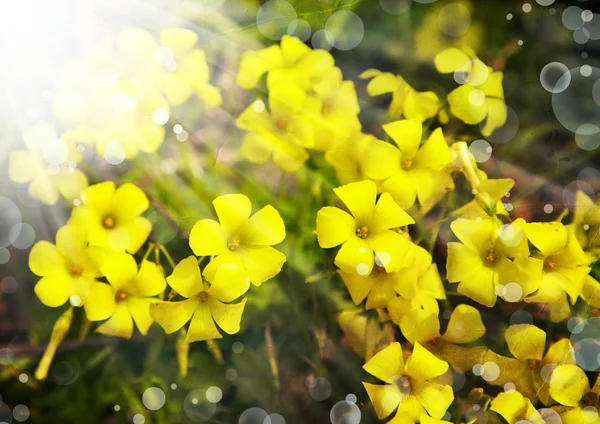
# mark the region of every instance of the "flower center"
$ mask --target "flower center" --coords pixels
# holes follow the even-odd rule
[[[580,401],[580,404],[582,408],[584,408],[588,406],[598,406],[600,400],[599,395],[595,393],[590,391],[583,395]]]
[[[368,234],[369,231],[367,226],[365,225],[362,226],[356,229],[356,234],[359,238],[363,239],[367,238]]]
[[[82,267],[81,267],[78,265],[72,265],[70,271],[73,276],[78,276],[82,275],[83,271]]]
[[[530,370],[535,370],[538,366],[540,363],[540,361],[539,360],[531,359],[529,360],[528,361],[528,366]]]
[[[548,259],[546,259],[544,263],[544,268],[548,270],[550,270],[554,269],[556,265],[552,260]]]
[[[287,125],[287,121],[283,119],[280,119],[276,121],[276,126],[279,130],[283,130],[286,129]]]
[[[322,115],[327,116],[325,115],[329,115],[332,111],[332,108],[330,104],[328,102],[324,102],[322,106]]]
[[[120,302],[118,301],[122,301],[126,299],[127,299],[128,295],[124,292],[120,290],[118,290],[115,295],[115,301]]]
[[[235,239],[231,238],[228,241],[227,246],[229,250],[234,251],[238,249],[240,245],[239,241]]]
[[[396,385],[402,394],[407,395],[411,393],[411,384],[409,378],[406,376],[400,376],[396,381]]]
[[[115,227],[115,222],[114,218],[110,217],[106,217],[103,221],[103,227],[106,229],[111,229]]]
[[[403,161],[401,165],[402,169],[407,170],[411,168],[412,166],[412,161],[410,160],[405,160],[407,161]]]
[[[205,303],[208,299],[208,296],[206,292],[203,292],[199,294],[199,299],[201,303]]]
[[[490,250],[487,254],[485,258],[487,262],[493,263],[499,258],[494,250]]]

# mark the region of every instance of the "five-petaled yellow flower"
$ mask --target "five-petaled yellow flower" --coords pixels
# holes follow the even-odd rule
[[[126,253],[115,253],[108,257],[101,269],[110,284],[95,282],[91,285],[89,300],[84,305],[87,317],[91,321],[99,321],[109,319],[95,331],[108,335],[130,338],[133,333],[134,321],[141,334],[146,335],[153,321],[149,310],[150,304],[158,300],[155,296],[164,291],[166,283],[162,270],[154,263],[147,261],[141,263],[139,270],[134,258]]]
[[[401,207],[396,204],[389,193],[383,193],[376,203],[377,188],[374,182],[367,180],[335,188],[334,191],[350,211],[352,215],[336,207],[324,207],[317,213],[317,233],[319,245],[323,248],[329,248],[342,245],[335,259],[335,264],[344,272],[350,274],[369,275],[375,262],[389,272],[397,271],[404,265],[407,253],[411,247],[410,241],[405,237],[392,229],[415,223],[414,221]]]
[[[169,334],[181,329],[187,322],[191,320],[186,339],[187,343],[198,341],[217,339],[222,337],[216,325],[229,334],[237,333],[240,328],[241,317],[246,303],[246,298],[237,303],[224,303],[233,301],[247,291],[250,283],[248,277],[241,272],[238,265],[230,263],[221,264],[218,268],[210,285],[203,281],[196,257],[190,256],[179,263],[167,280],[174,291],[187,299],[183,301],[153,303],[150,307],[150,313],[153,319]]]
[[[251,202],[247,196],[240,194],[230,194],[215,198],[213,203],[219,222],[209,219],[204,219],[197,222],[190,233],[190,246],[196,256],[218,256],[204,269],[204,276],[211,282],[220,266],[225,263],[235,264],[248,275],[253,285],[259,285],[278,274],[286,259],[285,255],[271,246],[282,242],[285,237],[285,228],[282,218],[274,207],[269,204],[251,216]]]
[[[387,383],[386,385],[363,383],[379,419],[383,419],[397,409],[396,417],[389,423],[405,423],[405,414],[414,421],[418,421],[422,415],[428,415],[436,419],[441,419],[454,398],[451,386],[439,384],[438,378],[448,370],[448,363],[437,358],[418,343],[414,345],[412,354],[405,363],[400,343],[395,342],[372,357],[363,367],[368,373]]]
[[[29,267],[34,274],[43,277],[34,288],[35,293],[43,304],[50,307],[59,307],[69,300],[73,306],[80,306],[84,304],[90,295],[92,285],[96,283],[96,279],[102,275],[100,270],[105,258],[105,252],[102,248],[88,246],[86,229],[70,225],[58,229],[56,236],[56,245],[46,241],[40,241],[33,246],[29,258]]]
[[[84,190],[82,197],[82,205],[74,208],[68,223],[82,228],[86,228],[88,232],[88,238],[90,245],[103,247],[108,250],[119,252],[127,251],[132,254],[136,253],[147,239],[152,228],[151,222],[140,215],[149,208],[149,200],[140,188],[130,183],[125,183],[117,189],[114,182],[108,181],[93,185]]]

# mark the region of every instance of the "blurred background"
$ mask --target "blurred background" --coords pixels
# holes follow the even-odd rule
[[[4,1],[0,7],[0,308],[0,423],[190,423],[377,423],[361,384],[363,359],[354,351],[388,339],[366,340],[365,322],[338,323],[338,313],[355,307],[337,276],[306,285],[305,279],[327,269],[334,258],[318,247],[313,233],[317,209],[332,202],[331,188],[337,185],[333,172],[317,157],[296,174],[284,174],[273,165],[256,166],[241,160],[237,153],[243,134],[234,121],[255,96],[234,83],[241,53],[276,43],[284,33],[295,35],[312,47],[330,50],[345,79],[356,82],[364,131],[381,137],[390,96],[370,97],[358,75],[369,67],[402,75],[416,90],[447,93],[456,85],[452,78],[439,75],[432,64],[434,55],[448,46],[471,46],[485,63],[504,72],[504,92],[509,110],[507,124],[470,149],[482,169],[495,178],[514,178],[517,184],[503,201],[507,211],[530,220],[551,220],[573,205],[575,190],[583,190],[594,198],[600,189],[600,18],[595,1],[339,0],[147,0],[61,0],[53,1]],[[92,334],[80,342],[76,325],[60,347],[46,382],[35,381],[32,374],[61,310],[43,307],[32,291],[37,279],[28,269],[28,251],[37,240],[54,240],[55,231],[67,221],[73,202],[62,199],[49,206],[32,196],[27,185],[8,179],[9,152],[23,148],[30,138],[58,138],[68,127],[69,117],[59,111],[82,107],[78,96],[91,88],[81,68],[97,66],[94,58],[125,28],[143,28],[156,35],[164,28],[183,27],[195,31],[210,63],[211,83],[221,89],[224,104],[210,111],[197,99],[170,110],[167,120],[155,123],[165,129],[165,140],[155,152],[128,157],[117,145],[98,155],[82,140],[76,149],[84,157],[77,165],[92,183],[108,180],[136,182],[152,200],[147,216],[155,226],[150,239],[164,244],[177,260],[190,255],[187,233],[198,218],[213,216],[212,198],[231,191],[245,193],[257,204],[273,204],[282,214],[289,235],[281,247],[289,259],[281,274],[250,294],[240,333],[218,341],[220,353],[199,342],[191,345],[189,374],[179,377],[174,336],[167,336],[154,326],[147,337],[136,335],[129,341]],[[442,228],[433,256],[443,271],[448,228]],[[40,155],[51,165],[59,151]]]

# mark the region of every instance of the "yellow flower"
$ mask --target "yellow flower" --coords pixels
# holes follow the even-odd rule
[[[600,256],[600,205],[596,204],[584,191],[578,190],[576,194],[572,226],[576,237],[583,249],[587,251],[590,256],[590,262],[592,262]]]
[[[436,129],[421,147],[422,127],[421,122],[410,120],[401,120],[382,126],[397,146],[382,142],[373,142],[367,151],[364,165],[366,175],[375,180],[384,180],[379,186],[380,192],[389,192],[397,203],[405,209],[411,208],[418,197],[420,203],[424,211],[431,209],[446,193],[455,186],[447,168],[452,162],[452,156],[440,128]]]
[[[286,172],[295,172],[308,158],[308,154],[305,149],[314,147],[314,133],[311,123],[311,115],[316,116],[319,109],[319,103],[316,98],[308,97],[302,89],[290,83],[284,76],[283,79],[273,78],[269,79],[269,111],[261,100],[256,100],[238,117],[236,124],[239,128],[248,131],[242,143],[241,150],[241,155],[250,162],[262,164],[271,159]]]
[[[139,188],[132,184],[128,183],[122,185],[117,189],[113,181],[109,181],[89,186],[82,194],[82,205],[74,208],[68,223],[82,228],[86,228],[88,232],[88,238],[90,245],[102,247],[106,249],[119,252],[126,251],[133,254],[137,252],[149,236],[152,226],[149,220],[140,216],[149,206],[148,198]]]
[[[132,337],[134,321],[141,334],[146,335],[153,321],[149,311],[150,304],[158,300],[155,296],[164,291],[166,283],[162,270],[154,263],[147,261],[141,263],[139,270],[134,258],[126,253],[116,253],[107,257],[101,269],[102,274],[107,278],[109,284],[95,282],[91,285],[89,299],[84,305],[87,318],[91,321],[108,320],[99,327],[96,331],[103,334],[128,338]]]
[[[401,344],[395,342],[371,358],[363,367],[368,373],[387,383],[386,385],[379,385],[362,382],[372,402],[376,413],[379,419],[385,418],[397,409],[396,415],[400,421],[405,413],[414,421],[418,421],[423,414],[438,419],[442,417],[454,398],[451,386],[439,384],[436,379],[448,370],[448,364],[438,359],[418,343],[414,345],[412,354],[407,360],[405,365]],[[394,418],[391,422],[396,422]]]
[[[539,398],[542,403],[549,405],[551,401],[548,383],[556,367],[563,364],[575,364],[573,347],[568,339],[564,338],[554,343],[546,350],[546,333],[534,325],[526,324],[516,324],[507,328],[504,334],[509,350],[516,359],[502,356],[490,351],[486,352],[483,359],[484,362],[493,362],[497,364],[501,371],[497,379],[489,383],[500,387],[509,382],[515,383],[517,390],[530,399]]]
[[[378,139],[369,134],[359,133],[348,137],[348,139],[339,142],[331,147],[325,154],[325,158],[334,168],[339,184],[343,185],[368,179],[365,173],[363,164],[366,154],[372,143]]]
[[[539,250],[539,255],[543,260],[543,269],[540,288],[536,293],[527,299],[528,302],[537,302],[548,303],[551,309],[551,318],[555,323],[569,318],[570,310],[567,299],[567,294],[573,305],[580,294],[586,277],[591,269],[588,265],[588,259],[573,233],[573,229],[558,222],[550,222],[548,223],[528,223],[523,225],[524,231],[531,244]]]
[[[24,184],[29,183],[28,192],[31,197],[40,201],[45,204],[55,204],[61,195],[70,202],[79,197],[82,191],[88,184],[87,177],[75,166],[81,159],[81,155],[76,151],[75,145],[65,136],[58,138],[55,127],[49,124],[40,124],[24,130],[23,137],[27,150],[10,150],[8,175],[10,179],[15,182]]]
[[[590,390],[589,381],[586,375],[578,366],[571,364],[557,366],[553,373],[550,382],[550,395],[559,403],[573,408],[561,414],[562,421],[567,424],[584,423],[596,424],[600,423],[599,411],[600,405],[600,381],[598,378],[594,386]]]
[[[508,392],[503,392],[499,394],[491,401],[489,409],[499,414],[510,424],[516,424],[517,422],[524,421],[536,424],[545,424],[545,421],[541,415],[532,404],[530,400],[524,397],[520,392],[515,390]]]
[[[370,96],[376,96],[388,93],[392,93],[392,100],[388,112],[388,116],[393,119],[398,119],[402,117],[422,123],[424,121],[437,115],[441,110],[442,104],[435,93],[431,91],[423,92],[418,92],[412,87],[399,75],[395,75],[391,73],[386,73],[373,69],[369,69],[361,74],[359,78],[366,79],[373,78],[369,83],[367,87],[367,91]]]
[[[285,255],[270,246],[283,242],[286,234],[283,221],[277,210],[269,204],[251,216],[251,203],[248,197],[242,194],[230,194],[215,198],[213,203],[219,222],[209,219],[204,219],[197,222],[190,233],[190,246],[196,256],[216,256],[204,270],[204,275],[210,282],[214,277],[219,266],[225,263],[235,264],[248,275],[252,284],[258,286],[279,273],[286,259]]]
[[[315,136],[315,150],[326,151],[332,146],[356,133],[360,132],[361,126],[358,116],[360,110],[354,83],[350,81],[344,81],[340,68],[334,67],[324,74],[322,80],[313,86],[313,90],[319,102],[320,112],[313,117]]]
[[[507,111],[502,84],[503,73],[492,69],[479,60],[471,49],[465,46],[461,49],[455,48],[449,48],[437,54],[435,58],[435,65],[440,73],[454,73],[464,84],[452,91],[448,96],[448,101],[450,105],[450,110],[453,115],[467,124],[474,125],[486,120],[481,132],[484,136],[488,136],[497,128],[501,127],[507,120]]]
[[[335,188],[334,191],[350,211],[352,215],[336,207],[324,207],[317,214],[317,233],[319,245],[323,248],[330,248],[343,244],[335,259],[335,263],[344,273],[366,275],[370,274],[375,262],[389,272],[397,271],[405,264],[405,256],[411,247],[411,242],[402,235],[392,229],[415,223],[413,219],[401,208],[394,201],[389,193],[383,193],[376,204],[377,189],[374,182],[367,180]]]
[[[526,239],[520,227],[516,224],[500,228],[495,220],[485,219],[468,220],[460,218],[452,222],[451,229],[462,243],[448,242],[447,277],[449,282],[459,283],[458,292],[486,306],[491,307],[495,304],[499,285],[503,287],[512,282],[516,283],[520,287],[515,289],[518,293],[512,301],[517,301],[538,288],[539,282],[536,276],[541,270],[541,261],[528,258],[529,252]],[[508,258],[516,258],[514,263]]]
[[[217,339],[222,337],[216,325],[228,334],[233,334],[239,332],[241,317],[246,303],[246,299],[234,304],[229,303],[247,291],[249,286],[248,278],[239,268],[236,264],[226,263],[219,265],[210,286],[203,281],[196,257],[190,256],[179,263],[167,281],[176,293],[186,298],[184,301],[151,303],[150,308],[150,316],[169,334],[177,331],[191,320],[186,339],[186,343],[197,341]]]
[[[255,87],[260,79],[265,73],[269,74],[268,78],[282,70],[297,69],[302,75],[301,87],[306,90],[322,78],[323,74],[334,66],[334,60],[330,53],[323,50],[313,50],[296,37],[283,35],[280,45],[275,45],[256,51],[247,51],[242,56],[237,78],[238,85],[245,89],[251,89]]]
[[[39,241],[32,248],[29,258],[29,267],[34,274],[43,277],[34,288],[35,293],[43,304],[50,307],[56,307],[61,306],[69,300],[74,307],[83,305],[90,294],[91,286],[96,283],[96,278],[101,277],[100,267],[104,260],[105,253],[102,249],[95,247],[88,247],[86,229],[70,225],[58,229],[56,236],[56,246],[47,241]]]

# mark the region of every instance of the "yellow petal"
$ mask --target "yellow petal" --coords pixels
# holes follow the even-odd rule
[[[200,303],[193,315],[186,338],[186,343],[191,343],[191,342],[217,339],[222,337],[217,328],[211,315],[211,309],[208,303]]]
[[[402,396],[398,388],[394,385],[378,385],[362,382],[372,403],[378,418],[383,419],[391,414],[398,406],[402,398]]]
[[[38,170],[43,166],[38,157],[34,155],[30,152],[25,150],[15,150],[10,152],[9,161],[9,170],[8,175],[11,180],[18,183],[26,183],[30,181],[39,174]]]
[[[575,365],[559,365],[552,373],[550,384],[550,395],[559,403],[566,406],[578,406],[579,402],[585,393],[589,392],[589,381],[583,370]]]
[[[29,256],[29,266],[32,272],[38,276],[61,275],[66,272],[66,265],[65,261],[59,252],[56,246],[47,241],[38,241],[33,247]]]
[[[211,282],[210,288],[207,291],[211,296],[223,302],[231,302],[247,292],[250,286],[250,280],[245,270],[237,264],[227,263],[222,263],[218,268]]]
[[[448,363],[439,359],[418,343],[415,343],[412,354],[407,362],[407,374],[416,380],[430,380],[443,374],[448,370]]]
[[[365,174],[371,179],[382,180],[388,178],[396,173],[400,170],[401,154],[399,150],[392,144],[379,140],[375,139],[371,144],[365,153],[363,165]]]
[[[486,329],[482,321],[479,311],[471,306],[462,304],[456,307],[453,312],[448,323],[447,329],[443,336],[443,339],[454,343],[468,343],[476,340],[485,334]]]
[[[431,383],[418,380],[413,383],[413,389],[417,398],[421,404],[433,418],[441,419],[444,414],[454,399],[454,395],[451,386]]]
[[[470,220],[459,218],[451,223],[451,228],[454,233],[462,243],[473,248],[485,256],[492,248],[496,235],[494,231],[494,222],[490,219]]]
[[[149,205],[149,200],[142,190],[130,183],[124,183],[115,192],[112,202],[112,206],[114,209],[115,217],[117,222],[120,220],[126,221],[136,216],[138,216],[148,209]]]
[[[506,123],[507,117],[507,107],[503,99],[488,98],[486,103],[488,107],[487,118],[485,124],[481,130],[482,134],[487,137],[491,135],[496,129],[502,127]]]
[[[387,192],[391,194],[395,202],[401,207],[406,210],[410,209],[414,204],[416,199],[417,193],[415,185],[408,172],[401,168],[400,170],[381,184],[380,189],[381,192]]]
[[[227,250],[227,236],[222,226],[216,221],[208,219],[204,219],[198,221],[191,230],[190,235],[190,246],[196,256],[211,256],[220,254]]]
[[[432,312],[423,308],[421,304],[415,299],[409,300],[398,297],[388,302],[388,311],[393,322],[399,325],[402,333],[409,342],[413,343],[425,343],[434,339],[440,336],[440,326],[438,316],[438,311]]]
[[[406,95],[404,106],[404,114],[407,119],[412,119],[421,122],[433,117],[441,110],[442,105],[437,95],[433,91],[422,92],[418,92],[414,90],[410,90]]]
[[[493,307],[496,301],[497,296],[495,292],[495,288],[498,276],[494,270],[488,268],[481,264],[479,267],[474,269],[468,276],[462,279],[458,286],[457,291],[483,305],[489,307]],[[505,258],[501,258],[508,265],[509,261]]]
[[[240,152],[241,156],[252,163],[261,164],[266,163],[271,156],[273,150],[273,146],[268,139],[257,133],[252,132],[245,135],[240,148]]]
[[[284,66],[283,58],[280,46],[274,45],[258,51],[248,51],[242,54],[240,65],[236,82],[243,88],[248,90],[254,88],[262,76],[271,69]]]
[[[164,291],[166,287],[166,281],[162,270],[157,264],[145,260],[140,264],[140,268],[138,273],[131,283],[130,287],[128,288],[128,292],[136,296],[148,297],[157,295]]]
[[[111,181],[108,181],[87,187],[82,194],[83,205],[95,210],[99,215],[107,215],[112,204],[114,194],[116,190],[115,183]]]
[[[236,334],[240,329],[240,322],[247,299],[242,299],[239,303],[229,304],[222,303],[214,298],[210,298],[208,302],[212,317],[219,327],[228,334]]]
[[[87,177],[78,168],[73,170],[61,170],[58,175],[54,176],[53,180],[58,190],[63,197],[68,200],[71,201],[75,199],[80,198],[83,192],[88,185]]]
[[[164,330],[168,334],[174,333],[185,325],[191,318],[199,304],[198,298],[194,298],[183,301],[177,302],[158,302],[150,305],[150,315]]]
[[[364,300],[371,290],[375,284],[376,280],[373,276],[362,276],[354,274],[349,274],[342,271],[338,270],[340,276],[347,287],[353,301],[356,305],[360,304]]]
[[[431,134],[426,142],[420,148],[412,161],[412,166],[417,167],[425,167],[435,169],[441,169],[452,163],[452,155],[444,136],[441,128],[436,128]]]
[[[120,302],[116,307],[110,319],[101,325],[96,331],[103,334],[125,338],[131,338],[133,331],[133,321],[125,302]]]
[[[402,154],[402,160],[412,160],[418,151],[422,136],[422,125],[420,121],[407,119],[390,123],[383,126],[384,131],[389,135],[399,148]]]
[[[34,288],[34,292],[43,304],[49,307],[56,307],[61,306],[66,303],[69,298],[72,294],[70,287],[70,276],[66,272],[63,274],[55,274],[45,277],[38,281]]]
[[[113,253],[104,262],[101,268],[102,273],[113,287],[117,290],[125,288],[130,284],[135,277],[138,271],[138,267],[134,258],[130,255],[126,253]]]
[[[407,264],[407,258],[410,258],[409,254],[413,245],[408,239],[395,231],[387,230],[368,236],[365,240],[375,254],[375,259],[378,265],[383,266],[387,272],[394,272],[399,270]]]
[[[320,247],[325,248],[330,248],[341,244],[355,234],[356,227],[356,223],[353,217],[346,212],[336,207],[323,207],[318,211],[316,221],[318,242]]]
[[[136,216],[130,221],[112,230],[108,236],[108,245],[112,250],[119,251],[126,251],[132,254],[134,254],[140,249],[147,239],[152,229],[152,223],[147,219],[140,216]]]
[[[505,332],[505,337],[510,351],[516,358],[523,361],[530,360],[541,360],[544,352],[546,339],[546,333],[534,325],[524,324],[516,324],[507,328]]]
[[[348,208],[356,220],[358,225],[365,225],[371,218],[375,208],[375,204],[377,189],[375,183],[369,180],[348,184],[340,187],[334,188],[334,192],[344,203]]]
[[[393,199],[389,193],[383,193],[378,200],[372,217],[369,223],[367,224],[371,233],[378,233],[384,230],[405,226],[415,223],[414,219],[407,214]]]
[[[220,196],[213,200],[213,205],[217,214],[220,223],[228,234],[232,234],[236,233],[240,226],[250,218],[252,205],[249,198],[242,194],[230,194],[226,195]]]
[[[566,247],[568,239],[566,227],[561,222],[549,222],[545,223],[526,223],[523,228],[528,239],[535,247],[541,251],[544,256],[550,256],[556,254]]]
[[[453,115],[465,123],[471,125],[477,124],[484,120],[488,112],[488,107],[485,95],[481,90],[468,84],[466,84],[457,88],[448,94],[447,100],[450,105],[450,110]]]
[[[441,73],[453,73],[457,70],[463,68],[471,59],[465,52],[457,48],[452,47],[444,50],[439,53],[435,56],[434,63],[437,70]]]
[[[115,310],[116,305],[115,300],[115,289],[106,283],[93,282],[90,287],[89,295],[84,304],[84,306],[87,318],[91,321],[100,321],[109,318]]]
[[[194,256],[190,256],[178,263],[173,272],[166,280],[170,287],[178,293],[187,298],[189,298],[201,292],[204,288],[197,260]]]
[[[257,212],[247,221],[240,227],[239,235],[241,244],[245,245],[247,244],[259,246],[268,246],[280,243],[285,239],[285,227],[282,219],[278,211],[272,205],[267,205]]]
[[[154,322],[150,314],[150,305],[158,300],[153,299],[134,297],[133,296],[126,299],[125,303],[126,303],[130,314],[134,321],[138,329],[142,335],[146,335],[153,322]]]
[[[169,28],[161,31],[160,34],[160,43],[164,46],[179,52],[186,52],[192,50],[198,40],[197,34],[191,30],[183,28]]]
[[[588,275],[584,280],[584,284],[581,291],[581,296],[587,304],[595,308],[600,308],[600,283],[592,277]]]
[[[382,94],[389,93],[393,92],[397,90],[399,86],[399,81],[397,77],[393,74],[389,73],[380,73],[376,75],[370,74],[366,71],[361,74],[360,78],[367,78],[374,77],[367,86],[367,93],[371,96],[377,96]]]
[[[500,414],[508,423],[515,423],[524,418],[529,416],[526,414],[527,404],[522,394],[517,391],[513,391],[511,392],[504,392],[499,394],[491,401],[490,410]]]
[[[252,284],[259,286],[264,282],[276,276],[281,270],[286,260],[286,256],[274,248],[267,246],[263,247],[247,246],[243,248],[241,256],[245,268]]]
[[[369,275],[373,267],[374,259],[373,250],[366,241],[353,235],[346,241],[342,245],[335,258],[335,264],[343,271],[350,274]]]
[[[386,382],[392,382],[394,378],[403,375],[405,371],[402,348],[399,342],[395,342],[379,352],[370,359],[363,367],[368,373]]]
[[[58,201],[59,195],[57,188],[53,183],[48,174],[44,172],[37,175],[31,182],[28,189],[28,194],[33,198],[38,200],[44,204],[49,205],[53,205]]]

